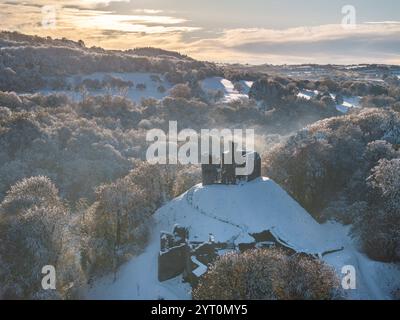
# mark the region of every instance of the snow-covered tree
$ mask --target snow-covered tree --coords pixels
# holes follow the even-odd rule
[[[2,272],[0,272],[0,282],[2,286],[3,296],[7,298],[26,299],[33,299],[43,294],[41,283],[43,277],[42,268],[48,265],[54,266],[58,275],[56,291],[52,293],[52,298],[64,298],[72,293],[78,285],[81,274],[79,270],[80,261],[75,258],[80,249],[73,246],[73,242],[65,240],[69,235],[68,218],[69,212],[58,196],[58,190],[47,177],[33,177],[19,182],[10,189],[0,207],[0,260],[2,264]],[[67,281],[67,268],[71,269],[68,284]],[[76,260],[71,264],[71,259],[67,259],[68,254]]]
[[[243,253],[230,253],[221,257],[213,264],[208,272],[200,281],[198,287],[193,290],[193,298],[201,300],[295,300],[301,299],[324,300],[338,297],[338,282],[334,270],[329,267],[319,260],[303,255],[297,255],[291,256],[284,252],[276,249],[264,249],[262,250],[247,251]]]

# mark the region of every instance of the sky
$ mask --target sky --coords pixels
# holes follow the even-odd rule
[[[65,37],[75,40],[83,40],[87,46],[100,46],[107,49],[127,49],[146,46],[158,47],[187,54],[197,59],[228,63],[271,64],[327,63],[338,64],[376,63],[400,64],[400,1],[396,0],[225,0],[59,0],[29,0],[25,1],[7,0],[0,0],[0,29],[44,36]]]

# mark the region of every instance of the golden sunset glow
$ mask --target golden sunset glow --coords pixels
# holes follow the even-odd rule
[[[12,30],[34,35],[70,38],[76,40],[84,40],[87,45],[101,46],[110,49],[125,49],[144,46],[151,46],[183,52],[196,58],[223,62],[278,63],[327,63],[333,59],[338,63],[373,62],[399,63],[399,51],[400,23],[396,11],[392,10],[385,13],[384,17],[373,17],[374,7],[367,0],[361,11],[372,10],[367,16],[358,16],[356,28],[344,29],[341,25],[341,6],[332,4],[329,13],[318,7],[321,13],[326,19],[317,24],[311,18],[312,6],[304,5],[304,14],[296,14],[293,10],[287,11],[283,4],[279,7],[272,1],[254,1],[254,12],[250,1],[247,6],[234,1],[221,1],[215,9],[207,11],[189,1],[179,6],[159,1],[100,0],[80,1],[58,1],[53,3],[41,0],[29,1],[0,1],[1,18],[0,28],[4,30]],[[51,19],[54,14],[54,25],[44,23],[47,19]],[[262,16],[262,11],[256,9],[265,9],[265,20]],[[290,25],[285,21],[294,21]],[[281,14],[282,20],[276,19]]]

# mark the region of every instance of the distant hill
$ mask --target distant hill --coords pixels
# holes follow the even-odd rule
[[[146,47],[142,48],[137,48],[125,51],[128,53],[130,53],[141,56],[154,57],[173,57],[179,59],[186,60],[190,60],[194,61],[195,60],[191,58],[186,55],[181,54],[177,52],[165,50],[163,49],[151,47]]]
[[[26,35],[15,32],[0,32],[0,91],[32,92],[45,86],[48,77],[61,77],[70,75],[89,74],[97,72],[114,72],[118,73],[141,72],[164,74],[168,72],[185,74],[197,70],[201,70],[201,74],[210,76],[219,75],[219,69],[215,64],[208,62],[201,62],[175,52],[152,48],[139,48],[125,51],[117,50],[108,50],[97,47],[87,48],[83,41],[74,41],[63,38],[57,39]]]

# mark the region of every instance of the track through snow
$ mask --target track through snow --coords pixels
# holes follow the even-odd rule
[[[214,215],[207,213],[198,206],[199,205],[194,204],[193,199],[194,194],[195,190],[195,186],[187,192],[185,197],[189,205],[195,210],[201,214],[205,216],[216,220],[220,222],[228,224],[234,227],[239,229],[241,232],[232,238],[231,241],[233,243],[239,240],[240,240],[241,243],[249,242],[253,242],[255,240],[249,236],[248,231],[246,227],[235,224],[227,220],[222,219]]]
[[[357,290],[347,291],[349,299],[388,299],[395,286],[400,284],[400,269],[392,264],[386,264],[372,261],[357,251],[352,240],[348,235],[349,228],[336,223],[319,224],[294,200],[279,186],[270,179],[262,178],[249,183],[229,186],[221,185],[206,186],[198,185],[159,209],[155,214],[149,244],[142,253],[132,259],[120,268],[115,282],[112,275],[98,280],[86,294],[89,299],[191,299],[191,287],[182,281],[182,276],[159,284],[157,277],[157,258],[160,247],[159,236],[161,231],[171,231],[176,223],[189,228],[190,241],[207,241],[211,233],[217,242],[228,242],[233,241],[241,243],[253,241],[249,234],[270,230],[278,237],[298,251],[321,256],[323,252],[334,251],[322,256],[324,260],[334,267],[340,278],[343,265],[353,265],[357,270]],[[339,252],[334,250],[345,248]]]

